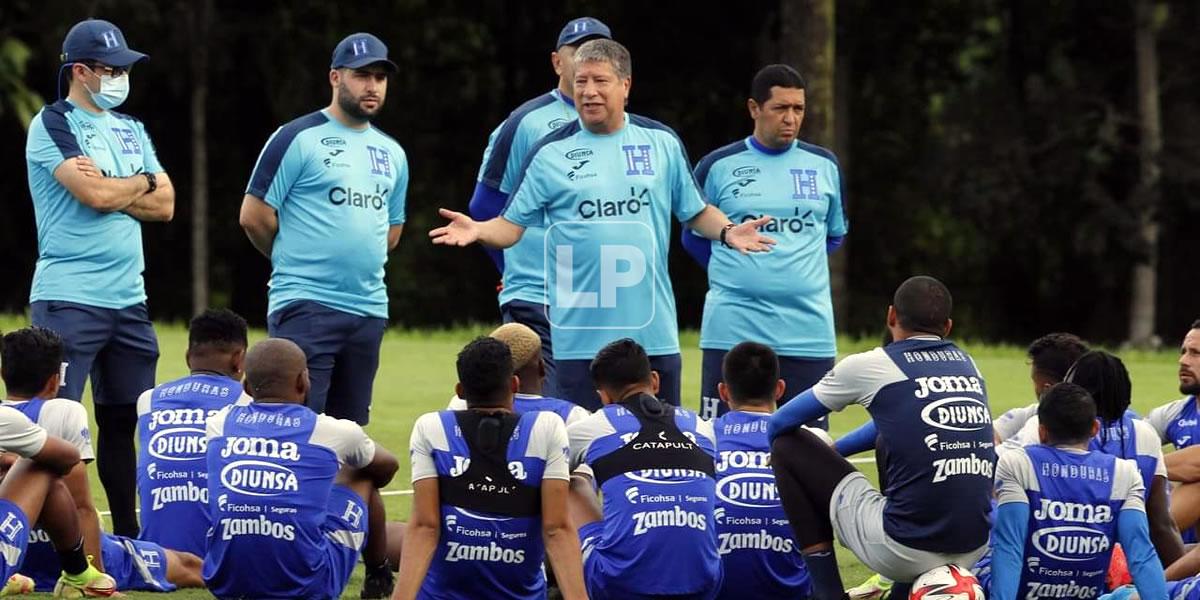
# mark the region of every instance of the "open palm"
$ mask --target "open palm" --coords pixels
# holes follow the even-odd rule
[[[444,226],[433,229],[429,233],[432,242],[439,245],[466,246],[478,241],[480,234],[479,223],[475,221],[465,214],[441,208],[438,214],[450,221]]]
[[[738,224],[727,231],[725,241],[730,247],[744,254],[752,252],[765,252],[770,251],[770,247],[776,243],[775,239],[762,235],[757,229],[771,220],[768,215]]]

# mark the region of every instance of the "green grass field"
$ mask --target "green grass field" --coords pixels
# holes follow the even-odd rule
[[[454,358],[460,347],[473,337],[491,330],[489,326],[447,331],[391,331],[384,340],[376,383],[372,419],[367,431],[376,440],[403,458],[413,422],[422,413],[443,408],[451,395],[455,381]],[[964,343],[963,347],[974,356],[985,377],[994,414],[1033,401],[1027,365],[1021,348]],[[1122,354],[1134,382],[1134,408],[1143,416],[1149,409],[1178,397],[1176,353],[1167,351],[1158,353],[1132,352]],[[183,359],[186,343],[186,329],[179,325],[159,325],[158,330],[161,353],[158,369],[158,381],[166,381],[187,374]],[[683,394],[685,407],[697,409],[700,378],[700,354],[697,348],[698,334],[686,331],[681,337],[684,369]],[[410,509],[408,464],[402,459],[401,470],[385,493],[389,519],[404,520]],[[854,407],[832,417],[831,430],[835,437],[850,430],[865,420],[865,410]],[[846,586],[856,585],[870,573],[846,550],[838,548]],[[876,344],[875,340],[841,339],[839,345],[842,355],[867,349]],[[27,324],[24,317],[0,317],[0,330],[7,331]],[[343,597],[357,598],[361,582],[361,567]],[[181,599],[212,597],[201,591],[180,591],[166,596]],[[92,484],[97,503],[104,510],[106,503],[93,469]],[[870,476],[875,477],[874,465],[868,461],[857,465]],[[129,593],[132,598],[164,597],[160,594]],[[252,331],[251,343],[265,337],[265,331]]]

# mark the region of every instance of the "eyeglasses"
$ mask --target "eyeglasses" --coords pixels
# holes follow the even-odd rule
[[[119,77],[130,72],[133,66],[125,67],[113,67],[97,63],[78,63],[88,68],[98,75],[105,75],[111,77]]]

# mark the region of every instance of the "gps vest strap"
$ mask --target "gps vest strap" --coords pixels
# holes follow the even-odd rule
[[[613,477],[634,471],[671,469],[699,471],[713,478],[715,467],[712,457],[681,432],[675,421],[674,407],[648,395],[638,395],[619,404],[637,418],[640,428],[638,434],[623,446],[591,463],[597,484],[602,484]],[[663,410],[657,413],[648,412],[647,407],[653,407],[656,402]]]
[[[513,414],[488,415],[473,410],[455,411],[456,422],[469,451],[469,463],[465,472],[456,477],[438,475],[440,503],[461,508],[516,517],[527,517],[539,515],[541,511],[540,481],[538,486],[532,486],[519,481],[509,472],[507,452],[520,417]],[[499,434],[499,446],[486,451],[478,446],[476,438],[480,423],[485,419],[496,419],[500,421]]]

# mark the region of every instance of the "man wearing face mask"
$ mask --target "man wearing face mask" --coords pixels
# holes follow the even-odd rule
[[[113,111],[125,101],[130,89],[129,69],[148,56],[130,49],[120,29],[105,20],[84,20],[70,29],[63,43],[60,85],[65,71],[69,84],[67,97],[45,107],[30,122],[26,151],[28,178],[37,224],[39,253],[30,295],[32,323],[58,332],[65,341],[65,380],[60,395],[80,401],[86,380],[90,374],[99,432],[97,466],[118,535],[137,537],[134,433],[137,425],[136,400],[141,392],[154,386],[158,347],[153,325],[148,316],[142,273],[144,266],[140,221],[170,221],[174,210],[174,190],[143,124],[136,118]]]
[[[312,384],[305,403],[316,412],[366,425],[382,338],[388,317],[388,297],[383,274],[388,252],[397,246],[405,219],[405,202],[409,176],[406,155],[399,143],[372,125],[385,103],[389,77],[398,70],[381,39],[368,33],[353,33],[335,47],[328,76],[333,98],[327,107],[294,120],[278,129],[268,140],[254,168],[241,207],[240,222],[254,246],[272,261],[268,311],[268,334],[293,341],[305,352]]]

